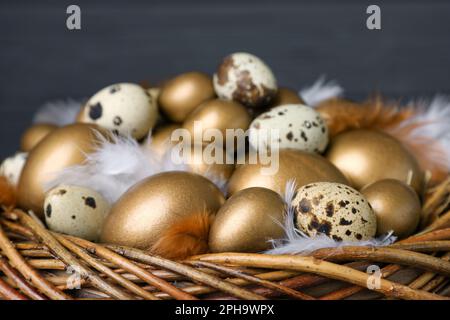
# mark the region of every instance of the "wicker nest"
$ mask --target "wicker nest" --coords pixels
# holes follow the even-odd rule
[[[448,299],[450,292],[450,177],[438,186],[428,190],[424,203],[421,231],[413,236],[387,247],[346,247],[318,250],[307,256],[230,253],[201,255],[184,261],[173,261],[161,258],[136,249],[117,246],[96,244],[77,238],[51,232],[44,227],[38,219],[18,209],[4,208],[0,218],[0,299],[124,299],[252,299],[282,298],[299,299],[383,299],[387,298],[408,299]],[[378,266],[380,272],[372,274],[366,272],[370,266]]]

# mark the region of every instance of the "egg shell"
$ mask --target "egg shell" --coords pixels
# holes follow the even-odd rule
[[[215,214],[225,201],[223,194],[214,184],[207,179],[194,173],[175,171],[156,174],[141,181],[129,189],[113,206],[104,224],[101,237],[101,242],[123,245],[141,249],[151,249],[160,238],[166,234],[168,230],[194,216],[204,212]]]
[[[21,138],[21,151],[26,152],[30,151],[41,141],[50,133],[58,127],[52,124],[35,124],[26,130],[23,134]]]
[[[106,87],[98,92],[88,100],[81,113],[78,117],[78,121],[84,123],[94,123],[117,134],[126,135],[130,134],[137,139],[143,138],[155,124],[158,117],[156,102],[150,93],[137,84],[129,83],[119,83]]]
[[[87,188],[75,186],[62,185],[53,189],[47,193],[44,204],[45,218],[48,227],[54,231],[71,235],[90,240],[98,240],[104,220],[109,212],[110,208],[109,204],[102,195],[95,191]]]
[[[71,166],[82,164],[86,159],[86,155],[96,150],[99,145],[99,134],[107,139],[110,133],[95,124],[85,124],[77,123],[56,129],[45,137],[30,153],[21,174],[17,189],[18,203],[21,208],[27,210],[31,210],[40,218],[44,219],[43,210],[43,206],[45,198],[45,187],[55,176],[59,171]]]
[[[373,210],[377,217],[377,234],[382,235],[391,231],[400,238],[405,238],[414,232],[419,224],[422,208],[419,198],[415,191],[408,185],[398,180],[392,179],[384,179],[371,184],[363,188],[361,192],[366,198],[372,206]]]
[[[162,112],[173,122],[182,123],[192,111],[202,103],[215,97],[215,92],[213,86],[212,80],[210,76],[201,72],[188,72],[177,76],[164,83],[159,94],[158,101],[159,106]]]
[[[12,156],[5,159],[2,163],[0,167],[0,175],[5,177],[11,185],[17,187],[22,171],[28,157],[28,153],[23,152],[19,152]]]
[[[322,153],[328,145],[328,129],[320,114],[310,107],[300,104],[288,104],[276,107],[258,116],[252,123],[249,130],[249,141],[252,147],[257,150],[259,146],[269,146],[281,149],[288,148],[311,152]]]
[[[214,88],[217,94],[220,98],[237,101],[248,107],[262,107],[268,105],[274,99],[278,89],[276,79],[271,70],[260,58],[248,53],[238,52],[227,56],[220,65],[213,77]]]
[[[282,238],[284,234],[282,226],[284,218],[285,206],[283,199],[278,194],[271,190],[264,188],[255,187],[242,190],[228,199],[218,212],[210,231],[209,238],[209,247],[212,252],[256,252],[265,250],[271,248],[270,240]]]
[[[343,184],[324,182],[320,182],[307,185],[297,190],[296,194],[291,203],[295,211],[296,224],[298,228],[308,235],[313,236],[319,233],[324,234],[337,241],[352,241],[367,240],[375,236],[377,230],[376,217],[370,205],[363,195],[354,189],[348,186]]]

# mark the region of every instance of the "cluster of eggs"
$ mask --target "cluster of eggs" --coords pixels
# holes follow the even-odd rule
[[[53,230],[93,240],[152,250],[169,230],[183,229],[187,218],[203,212],[214,217],[212,225],[201,230],[212,252],[234,251],[255,252],[270,248],[269,240],[282,238],[284,233],[282,226],[288,205],[295,210],[295,226],[308,235],[324,234],[337,241],[355,241],[364,240],[392,230],[401,237],[411,234],[417,226],[420,213],[420,197],[424,177],[414,157],[394,138],[380,132],[368,130],[355,130],[342,133],[330,141],[325,116],[305,103],[294,91],[279,87],[272,71],[259,57],[246,53],[234,53],[224,58],[213,77],[200,72],[192,72],[179,75],[157,87],[147,88],[131,83],[120,83],[109,86],[94,94],[82,107],[74,124],[62,127],[40,123],[27,130],[22,138],[22,153],[5,161],[0,170],[18,190],[18,202],[22,208],[32,210]],[[190,165],[191,172],[166,172],[149,177],[132,187],[115,203],[110,203],[95,190],[63,184],[45,193],[45,185],[57,171],[83,162],[86,155],[96,149],[99,135],[107,139],[114,135],[130,135],[140,142],[152,131],[150,148],[161,157],[171,148],[170,136],[176,129],[183,128],[195,135],[195,123],[200,123],[202,130],[215,129],[223,133],[228,129],[248,130],[248,144],[255,150],[269,147],[278,151],[278,170],[272,175],[263,175],[264,162],[259,159],[255,163],[231,164],[205,164],[199,155]],[[294,180],[298,188],[291,202],[286,204],[282,197],[289,180]],[[216,176],[227,182],[227,198],[212,181]],[[202,140],[200,151],[210,142]],[[410,177],[409,185],[404,182]]]

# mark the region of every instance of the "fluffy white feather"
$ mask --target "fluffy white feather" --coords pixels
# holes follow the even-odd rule
[[[82,101],[71,99],[70,98],[65,100],[58,100],[45,103],[37,112],[34,116],[33,123],[42,123],[53,124],[58,126],[62,126],[70,124],[75,122],[76,117],[80,110],[82,105]]]
[[[327,82],[325,76],[320,76],[314,84],[308,87],[302,88],[299,92],[300,96],[305,100],[306,104],[313,107],[326,100],[342,96],[344,92],[343,88],[336,82],[334,80]]]
[[[270,241],[274,248],[265,252],[269,254],[293,254],[306,255],[316,250],[324,248],[336,248],[346,246],[383,246],[391,244],[397,239],[391,232],[386,235],[379,238],[375,238],[364,241],[357,241],[353,242],[349,241],[336,241],[323,234],[316,235],[315,237],[310,237],[305,234],[296,228],[294,224],[294,209],[291,203],[295,195],[296,186],[295,181],[292,180],[287,183],[285,191],[286,215],[284,223],[282,226],[285,232],[285,237],[282,239],[274,240]]]
[[[173,160],[170,150],[162,157],[158,156],[156,152],[148,145],[139,145],[132,137],[115,137],[110,141],[98,134],[99,146],[95,152],[86,155],[85,163],[67,168],[55,174],[55,176],[50,182],[46,184],[45,189],[49,190],[61,184],[75,185],[90,188],[102,194],[110,203],[114,203],[120,196],[132,186],[142,180],[148,177],[158,173],[177,170],[180,171],[190,171],[190,167],[182,163],[180,164]],[[205,177],[209,178],[223,190],[225,185],[224,180],[219,177],[208,176],[206,173]],[[151,144],[151,139],[149,136],[147,144]]]
[[[450,170],[450,96],[437,95],[432,99],[427,101],[423,99],[419,101],[413,102],[410,104],[416,106],[418,112],[413,117],[402,125],[407,125],[411,123],[418,123],[423,125],[418,126],[411,132],[411,136],[426,141],[436,141],[445,153],[443,154],[435,154],[430,157],[437,164],[444,166]]]

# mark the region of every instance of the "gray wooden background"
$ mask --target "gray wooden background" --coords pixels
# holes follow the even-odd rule
[[[0,0],[0,158],[12,153],[17,149],[21,132],[28,126],[35,110],[48,100],[70,97],[75,98],[87,97],[106,85],[121,81],[158,81],[184,71],[199,70],[211,73],[223,56],[234,51],[247,51],[259,55],[272,67],[281,85],[298,88],[311,83],[321,74],[337,80],[345,87],[350,97],[361,98],[374,91],[381,92],[389,96],[406,98],[432,95],[436,93],[450,93],[450,1],[398,1],[364,1],[350,0],[328,1],[286,0],[282,1],[204,0],[184,0],[166,1],[158,0],[136,1],[60,0],[50,1]],[[379,4],[382,10],[382,31],[370,31],[365,27],[366,9],[369,4]],[[82,31],[68,31],[66,27],[66,7],[71,4],[79,4],[82,10]]]

